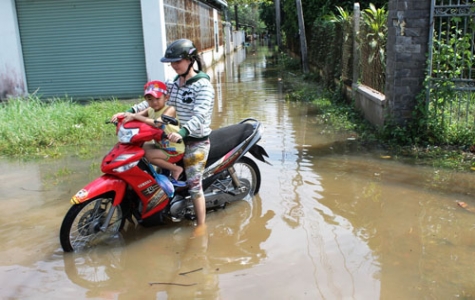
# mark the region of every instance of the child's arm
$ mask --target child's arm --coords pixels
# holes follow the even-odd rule
[[[176,111],[175,107],[171,106],[170,106],[161,114],[164,115],[169,116],[175,118],[176,118]]]
[[[125,114],[128,112],[129,113],[135,113],[139,112],[146,111],[149,106],[147,101],[145,100],[137,104],[134,105],[125,112],[121,112],[117,113],[112,116],[110,121],[114,123],[115,122],[117,122],[118,117],[123,115],[125,118]]]
[[[127,121],[135,120],[140,121],[149,125],[152,126],[158,127],[162,125],[160,124],[155,124],[154,119],[148,117],[148,111],[146,110],[133,114],[135,113],[132,113],[126,112],[124,122],[129,122]]]
[[[175,118],[176,118],[176,111],[175,107],[171,106],[170,106],[161,114],[164,115],[169,116]],[[178,132],[180,129],[179,123],[178,125],[167,124],[166,127],[167,128],[166,132],[170,133],[171,132]]]

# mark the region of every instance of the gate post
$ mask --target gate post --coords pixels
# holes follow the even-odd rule
[[[390,0],[388,7],[388,24],[387,57],[385,95],[387,102],[388,117],[397,124],[403,126],[412,118],[412,113],[417,102],[416,98],[424,88],[423,83],[425,79],[429,38],[431,1],[425,0]]]

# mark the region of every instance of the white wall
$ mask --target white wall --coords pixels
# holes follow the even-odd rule
[[[234,31],[232,32],[233,36],[233,42],[234,50],[237,50],[243,47],[243,45],[245,42],[245,32],[242,30],[238,30],[240,31]]]
[[[148,81],[155,80],[167,81],[166,80],[174,77],[174,71],[166,64],[160,62],[160,60],[163,56],[167,47],[166,42],[165,24],[163,0],[141,0],[142,17],[142,21],[144,40],[144,44],[147,78]]]
[[[234,51],[234,47],[233,44],[234,42],[232,30],[232,25],[230,22],[226,22],[223,27],[225,42],[225,54],[227,55],[231,53]]]
[[[23,61],[20,38],[14,0],[2,0],[0,3],[0,84],[0,100],[4,100],[8,97],[15,97],[25,95],[27,90],[26,78]]]

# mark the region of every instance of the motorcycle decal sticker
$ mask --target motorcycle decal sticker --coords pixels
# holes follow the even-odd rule
[[[240,150],[233,153],[232,151],[227,154],[221,159],[216,162],[211,166],[207,169],[202,178],[206,178],[210,176],[214,173],[217,173],[229,167],[229,165],[233,163],[234,161],[243,151],[241,148]]]
[[[148,180],[138,185],[138,188],[141,188],[152,182],[151,180]]]
[[[71,199],[71,203],[74,204],[78,204],[87,199],[88,195],[88,191],[84,189],[82,189],[75,194]]]
[[[150,211],[151,210],[158,205],[167,199],[167,196],[163,190],[159,190],[150,200],[147,205],[146,211]]]
[[[157,191],[155,190],[159,189],[159,186],[157,184],[153,184],[153,185],[141,191],[142,194],[147,197],[151,195],[155,192]]]

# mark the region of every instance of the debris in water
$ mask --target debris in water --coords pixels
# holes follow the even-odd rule
[[[475,213],[475,207],[471,207],[466,203],[461,201],[457,201],[457,205],[461,207],[470,212]]]
[[[199,268],[191,271],[179,273],[179,275],[184,275],[195,272],[203,270],[203,268]]]
[[[184,286],[192,286],[197,285],[196,283],[188,284],[171,283],[163,282],[151,282],[149,283],[150,287],[152,285],[167,285]]]

